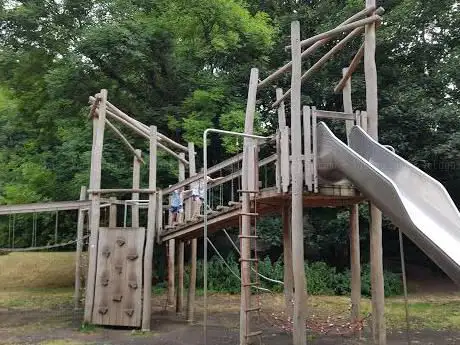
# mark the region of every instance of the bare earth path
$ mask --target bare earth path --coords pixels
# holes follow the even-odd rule
[[[184,318],[165,308],[164,296],[156,296],[153,308],[152,332],[143,333],[126,329],[108,328],[81,328],[81,312],[74,312],[68,303],[43,309],[37,309],[29,306],[18,308],[14,307],[4,308],[0,307],[0,344],[78,345],[82,344],[121,345],[127,344],[144,345],[203,345],[203,330],[201,318],[201,298],[198,299],[197,325],[188,325]],[[238,296],[224,295],[212,295],[209,300],[208,345],[234,345],[238,344]],[[258,327],[264,331],[262,340],[265,345],[291,344],[291,336],[282,328],[285,322],[275,310],[279,310],[280,297],[265,296],[262,301],[265,308],[258,321]],[[449,345],[460,344],[460,331],[447,331],[421,330],[411,334],[411,344],[417,344],[426,345],[430,344]],[[349,334],[341,336],[331,333],[326,335],[311,331],[308,336],[309,344],[325,345],[346,344],[370,344],[369,340],[365,338],[359,340],[356,335]],[[389,334],[389,345],[407,344],[405,332],[395,332]],[[330,320],[335,323],[339,326],[338,320]],[[364,334],[369,333],[364,329]]]

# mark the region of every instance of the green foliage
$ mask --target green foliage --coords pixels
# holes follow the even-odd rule
[[[351,279],[349,269],[343,272],[339,272],[333,267],[324,262],[313,262],[309,263],[305,263],[305,273],[307,280],[307,287],[309,294],[316,295],[346,295],[350,294],[350,283]],[[208,263],[208,286],[209,290],[217,292],[236,293],[240,293],[240,281],[229,269],[219,257],[213,257]],[[273,280],[283,281],[284,273],[284,268],[281,258],[272,263],[269,257],[265,257],[264,259],[260,260],[258,268],[260,275],[264,276]],[[384,272],[385,288],[385,297],[393,296],[402,294],[401,275],[386,271]],[[362,282],[361,292],[364,297],[371,297],[370,266],[367,264],[362,266],[362,274],[361,278]],[[283,292],[283,285],[267,280],[260,276],[259,278],[260,286],[274,292]],[[240,276],[239,264],[234,255],[230,254],[226,259],[227,264],[236,275]],[[203,286],[203,265],[202,261],[198,261],[197,266],[197,287]],[[252,280],[255,281],[255,273],[251,272]],[[188,285],[188,271],[185,280],[186,285]]]

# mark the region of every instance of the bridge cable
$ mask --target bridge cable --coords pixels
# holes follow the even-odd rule
[[[79,242],[78,238],[77,240],[73,240],[66,242],[58,244],[49,245],[45,246],[34,247],[20,248],[0,248],[0,252],[25,252],[43,250],[61,247],[67,246]],[[82,237],[81,241],[85,240],[85,239],[89,238],[90,235],[85,235],[87,236]]]
[[[222,255],[214,245],[210,239],[208,237],[207,239],[208,243],[210,244],[213,249],[223,262],[224,264],[233,275],[241,282],[241,279],[239,275],[235,273],[227,262]],[[255,289],[271,293],[272,291],[268,289],[256,286],[253,286]]]
[[[262,278],[270,282],[276,283],[282,285],[284,285],[284,282],[267,277],[259,272],[256,273]],[[234,248],[237,252],[240,256],[241,255],[239,250],[235,243],[230,236],[226,230],[227,229],[223,229],[223,233],[224,232]],[[252,266],[251,268],[255,273],[255,270]]]

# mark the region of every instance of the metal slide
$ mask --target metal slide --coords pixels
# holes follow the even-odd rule
[[[350,134],[350,146],[346,145],[334,135],[324,122],[317,124],[318,173],[322,180],[335,183],[347,178],[386,215],[455,282],[460,286],[460,213],[442,184],[425,173],[375,141],[358,126],[353,127]]]

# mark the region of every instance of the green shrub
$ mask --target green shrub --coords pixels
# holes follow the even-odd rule
[[[351,275],[349,270],[342,272],[337,272],[336,268],[328,265],[324,262],[305,263],[305,272],[307,279],[307,285],[308,293],[314,295],[346,295],[350,294],[350,287]],[[217,292],[236,293],[240,293],[240,282],[238,278],[230,272],[228,268],[219,257],[214,257],[208,261],[208,290]],[[269,257],[265,257],[259,261],[258,269],[260,274],[274,280],[283,281],[284,271],[284,267],[281,258],[272,263]],[[400,275],[395,273],[384,271],[385,293],[386,297],[402,294],[402,284]],[[363,296],[370,297],[371,293],[370,265],[366,264],[362,266],[361,283],[361,292]],[[283,292],[283,285],[269,281],[261,277],[259,279],[261,286],[274,292]],[[231,254],[226,258],[227,264],[236,275],[240,275],[239,263],[235,255]],[[198,260],[197,267],[197,287],[203,287],[203,262]],[[188,269],[186,269],[185,284],[188,285]],[[251,271],[251,279],[255,281],[255,273]]]

